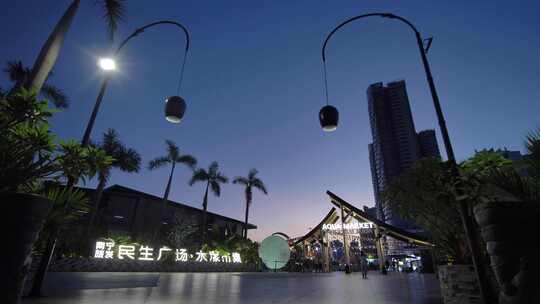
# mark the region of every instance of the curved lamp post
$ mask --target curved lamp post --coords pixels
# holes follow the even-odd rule
[[[41,292],[41,288],[55,250],[56,243],[58,234],[58,230],[52,231],[47,242],[46,248],[34,279],[33,285],[30,293],[34,296],[39,296]],[[176,94],[178,95],[181,87],[186,59],[190,44],[190,37],[187,28],[181,24],[175,21],[163,20],[154,22],[137,29],[130,35],[119,45],[114,54],[116,56],[131,39],[140,34],[148,28],[159,25],[166,24],[174,25],[181,29],[185,34],[186,38],[186,42],[185,51],[180,71],[179,80]],[[186,104],[183,98],[177,95],[168,97],[165,101],[165,117],[167,121],[174,123],[179,123],[185,114]],[[82,141],[82,146],[88,146],[92,130],[111,75],[108,74],[103,81],[92,112],[84,133]],[[101,58],[98,63],[101,69],[110,73],[116,69],[116,63],[113,58]],[[73,185],[75,181],[68,179],[68,185]]]
[[[322,49],[322,57],[324,78],[326,101],[326,105],[321,108],[319,115],[319,119],[321,126],[324,131],[333,131],[338,127],[339,114],[337,110],[334,106],[329,105],[327,73],[326,64],[326,47],[331,37],[342,27],[358,19],[375,16],[399,20],[407,25],[413,30],[420,53],[421,58],[435,109],[447,156],[452,168],[454,174],[459,174],[453,150],[447,130],[446,124],[437,93],[426,54],[427,50],[424,46],[424,41],[419,32],[413,24],[404,18],[390,13],[369,13],[350,18],[337,26],[329,33],[324,42]],[[480,288],[482,298],[486,301],[488,294],[489,296],[488,282],[480,262],[480,251],[477,245],[477,239],[474,228],[474,223],[468,212],[468,208],[465,202],[460,201],[460,213],[462,221],[467,238],[469,248],[471,252],[476,273]],[[430,43],[428,41],[428,49]]]
[[[180,123],[185,113],[186,108],[186,104],[183,98],[177,95],[179,94],[183,78],[185,64],[189,49],[190,43],[190,36],[187,28],[178,22],[168,20],[164,20],[151,23],[135,30],[133,33],[123,40],[114,53],[115,58],[116,57],[128,41],[142,33],[148,28],[159,25],[168,24],[176,26],[184,32],[186,39],[185,51],[180,71],[179,79],[176,95],[165,98],[165,116],[166,120],[172,123]],[[97,114],[99,109],[111,76],[107,75],[103,81],[98,95],[90,118],[85,130],[82,141],[82,145],[84,146],[88,145]],[[109,73],[116,69],[116,63],[114,58],[101,58],[98,63],[101,69]]]

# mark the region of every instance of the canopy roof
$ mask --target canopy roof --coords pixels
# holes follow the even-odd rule
[[[420,246],[435,246],[428,241],[425,237],[385,223],[369,215],[365,212],[354,206],[330,191],[325,192],[329,195],[331,203],[335,205],[316,227],[312,229],[305,235],[301,237],[293,243],[293,246],[310,239],[322,239],[321,233],[322,233],[322,224],[333,224],[338,221],[339,217],[336,207],[339,208],[343,207],[346,217],[351,216],[362,222],[371,222],[377,227],[382,235],[386,235],[392,237],[401,241]]]
[[[320,234],[322,230],[322,225],[325,224],[332,224],[336,222],[339,218],[338,214],[337,213],[336,208],[332,207],[330,211],[328,213],[317,226],[316,226],[305,235],[301,237],[293,243],[293,247],[294,246],[305,241],[306,240],[311,238],[322,239],[322,237]]]

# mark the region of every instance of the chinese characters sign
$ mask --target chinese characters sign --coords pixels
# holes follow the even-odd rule
[[[201,250],[192,254],[187,251],[187,249],[173,249],[165,246],[157,249],[144,245],[139,246],[131,245],[117,245],[112,241],[97,241],[95,247],[94,258],[105,259],[118,259],[122,260],[126,259],[130,260],[149,261],[159,261],[163,259],[165,254],[170,253],[174,254],[175,260],[177,262],[196,262],[227,263],[242,263],[240,254],[236,252],[230,253],[221,253],[217,251],[202,252]]]

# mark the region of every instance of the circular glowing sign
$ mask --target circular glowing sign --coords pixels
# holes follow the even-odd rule
[[[258,251],[259,251],[259,256],[262,260],[265,265],[270,269],[275,270],[279,269],[285,266],[290,258],[290,251],[288,243],[286,239],[280,235],[275,234],[266,238],[262,241]]]

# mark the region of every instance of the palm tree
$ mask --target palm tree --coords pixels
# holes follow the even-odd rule
[[[25,86],[33,89],[37,91],[41,91],[42,87],[55,64],[63,44],[63,41],[77,12],[81,0],[74,0],[67,9],[42,47],[31,71],[31,74]],[[106,21],[110,40],[112,41],[119,22],[124,18],[125,12],[124,0],[97,0],[96,3],[101,7],[103,19]]]
[[[163,219],[170,191],[171,184],[176,164],[183,164],[187,166],[192,169],[196,166],[197,160],[192,156],[188,154],[182,154],[179,149],[174,142],[170,140],[166,140],[167,150],[167,155],[165,156],[158,157],[150,161],[148,166],[149,170],[154,170],[171,164],[171,169],[168,181],[164,193],[160,219]],[[161,220],[156,228],[153,239],[155,240],[157,234],[161,227]]]
[[[245,214],[244,233],[244,237],[247,238],[248,224],[249,208],[252,202],[252,189],[253,187],[259,190],[265,194],[268,194],[265,186],[263,182],[258,178],[256,176],[258,172],[256,169],[251,169],[249,172],[247,177],[236,177],[233,181],[234,184],[240,184],[245,186],[246,209]]]
[[[111,169],[116,168],[122,171],[132,173],[138,172],[140,168],[141,158],[138,152],[131,148],[127,148],[119,139],[118,133],[113,129],[108,129],[107,132],[103,133],[103,138],[101,143],[96,146],[104,151],[108,155],[114,158],[113,164],[99,171],[98,174],[99,183],[96,189],[96,193],[94,199],[93,206],[89,223],[89,232],[92,227],[97,213],[103,192],[109,178]]]
[[[31,70],[27,67],[19,60],[16,61],[8,61],[4,70],[9,79],[12,83],[12,88],[7,92],[1,92],[0,95],[6,95],[10,93],[8,92],[13,92],[27,82],[30,76]],[[66,108],[69,106],[69,102],[68,98],[62,90],[55,86],[47,83],[44,83],[40,92],[45,98],[50,100],[56,108]],[[51,72],[48,76],[52,76]]]
[[[215,196],[219,197],[221,188],[220,187],[220,183],[228,183],[228,179],[223,173],[219,171],[219,164],[215,161],[211,163],[207,171],[206,169],[200,168],[194,171],[193,175],[189,183],[190,186],[193,186],[197,181],[206,182],[206,186],[203,201],[203,213],[202,238],[204,243],[206,235],[207,229],[207,214],[208,192],[210,187]]]

